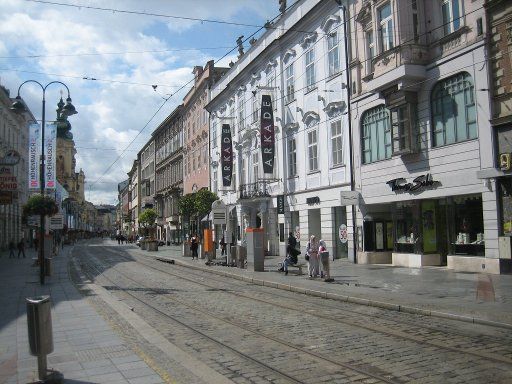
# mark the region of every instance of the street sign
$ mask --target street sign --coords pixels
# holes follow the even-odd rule
[[[30,215],[32,216],[28,216],[27,221],[27,225],[31,226],[38,227],[40,223],[40,216],[34,215]]]
[[[50,229],[59,230],[63,229],[64,220],[63,219],[63,215],[61,214],[57,214],[51,217],[50,218]]]
[[[359,199],[360,193],[357,191],[341,191],[340,194],[340,205],[343,206],[355,205],[359,205]]]

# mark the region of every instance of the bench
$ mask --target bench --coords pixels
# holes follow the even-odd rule
[[[293,264],[288,265],[288,269],[293,268],[297,268],[298,270],[298,275],[302,275],[303,273],[302,269],[307,266],[305,265],[307,264],[298,262],[299,263]],[[283,268],[283,264],[281,261],[278,265],[279,269]]]

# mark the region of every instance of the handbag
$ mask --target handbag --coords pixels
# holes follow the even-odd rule
[[[309,256],[307,253],[305,256],[305,260],[308,261],[309,261]]]
[[[327,251],[323,251],[319,253],[320,257],[323,258],[327,257],[328,259],[329,255],[329,252]]]

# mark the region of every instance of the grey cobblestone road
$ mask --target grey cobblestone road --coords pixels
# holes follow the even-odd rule
[[[407,383],[512,383],[512,337],[509,330],[396,312],[321,299],[251,284],[159,262],[140,255],[134,250],[106,247],[76,247],[75,257],[88,277],[128,305],[169,341],[236,383],[323,383],[373,383],[384,382]],[[166,373],[170,382],[192,382],[177,364],[137,336],[136,332],[96,299],[96,304],[108,316],[111,323],[118,324],[132,344],[144,353],[157,369]]]

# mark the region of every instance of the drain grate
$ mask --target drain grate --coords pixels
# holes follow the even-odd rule
[[[75,352],[78,361],[91,361],[103,359],[108,358],[115,358],[128,356],[134,353],[124,345],[120,345],[118,346],[113,346],[96,348],[80,351]]]

